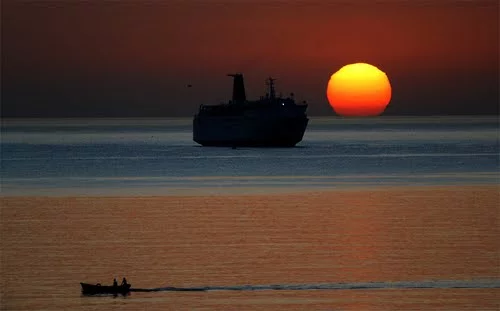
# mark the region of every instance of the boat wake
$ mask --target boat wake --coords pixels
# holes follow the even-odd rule
[[[345,283],[331,283],[309,284],[287,284],[265,285],[252,285],[230,286],[211,286],[189,287],[172,287],[146,288],[131,288],[130,291],[141,292],[176,291],[237,291],[277,290],[353,290],[362,289],[366,290],[375,289],[423,289],[427,288],[431,289],[462,288],[500,288],[500,279],[495,280],[472,280],[468,281],[446,280],[422,281],[379,282]]]

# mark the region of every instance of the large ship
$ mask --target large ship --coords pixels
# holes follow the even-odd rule
[[[239,147],[243,146],[264,147],[293,147],[302,140],[308,121],[306,113],[307,103],[296,104],[292,92],[289,97],[276,96],[274,84],[275,79],[271,78],[267,79],[268,92],[258,100],[247,100],[245,90],[243,75],[239,73],[227,75],[233,77],[233,89],[232,98],[229,102],[216,105],[201,105],[193,120],[193,140],[204,146],[220,146]]]

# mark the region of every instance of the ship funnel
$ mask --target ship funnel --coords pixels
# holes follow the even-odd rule
[[[245,87],[244,86],[243,75],[238,73],[239,74],[228,74],[228,76],[232,76],[233,78],[233,90],[232,101],[235,102],[242,102],[246,101]]]

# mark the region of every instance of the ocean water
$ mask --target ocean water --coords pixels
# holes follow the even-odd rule
[[[292,189],[331,189],[339,187],[416,184],[497,183],[499,163],[498,119],[494,117],[408,117],[394,118],[386,117],[366,119],[312,118],[303,140],[294,148],[261,149],[257,148],[215,148],[201,147],[192,141],[191,119],[139,119],[7,120],[2,122],[1,151],[2,194],[7,195],[110,195],[154,195],[188,193],[210,194],[288,191]]]
[[[500,295],[499,150],[498,121],[496,117],[383,118],[368,119],[312,118],[303,141],[294,148],[202,148],[192,142],[190,119],[3,120],[1,135],[0,260],[0,310],[402,310],[500,310]],[[125,275],[134,289],[128,296],[81,296],[79,282],[110,284],[115,276],[119,281]]]

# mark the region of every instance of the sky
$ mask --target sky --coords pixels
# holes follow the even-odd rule
[[[326,87],[330,76],[344,65],[359,62],[366,62],[376,66],[386,73],[392,85],[392,99],[384,115],[422,115],[499,114],[499,4],[498,0],[310,0],[128,0],[116,1],[94,0],[1,0],[1,117],[191,117],[201,104],[216,104],[231,99],[232,81],[226,74],[240,72],[244,74],[247,98],[256,99],[265,94],[265,79],[270,76],[276,78],[276,90],[286,95],[293,91],[296,98],[309,103],[308,114],[312,116],[335,116],[326,96]]]

